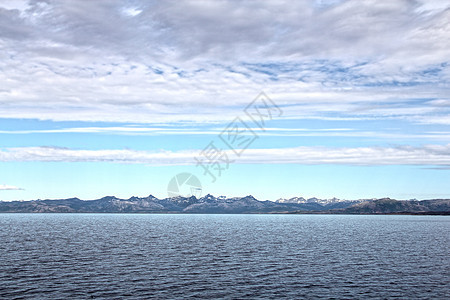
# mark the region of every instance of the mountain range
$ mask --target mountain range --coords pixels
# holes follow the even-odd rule
[[[287,199],[279,199],[275,201],[260,201],[251,196],[227,198],[223,196],[216,197],[209,194],[198,199],[194,196],[186,197],[179,196],[159,199],[151,195],[147,197],[132,197],[128,199],[120,199],[113,196],[109,196],[94,200],[81,200],[77,198],[50,200],[10,201],[0,201],[0,212],[7,213],[237,213],[310,213],[333,214],[444,214],[450,215],[450,199],[416,200],[396,200],[388,198],[352,200],[306,198],[298,197]]]

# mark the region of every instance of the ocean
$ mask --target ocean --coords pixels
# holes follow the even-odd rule
[[[174,214],[0,214],[0,299],[182,299],[186,298],[205,299],[217,298],[234,299],[315,299],[384,298],[421,299],[450,299],[450,216],[362,215],[230,215]]]

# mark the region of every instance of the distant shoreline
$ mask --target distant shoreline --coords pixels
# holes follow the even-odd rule
[[[315,198],[307,199],[302,198],[286,199],[275,202],[267,200],[263,201],[257,199],[250,195],[243,197],[235,197],[231,198],[217,197],[209,194],[198,199],[194,196],[186,197],[179,196],[159,199],[151,195],[143,198],[137,197],[132,197],[128,199],[120,199],[113,196],[108,196],[94,200],[81,200],[76,198],[44,200],[0,202],[0,213],[96,213],[181,214],[324,214],[373,215],[450,215],[450,199],[416,200],[397,200],[388,198],[359,200],[319,199]]]
[[[134,215],[158,215],[156,214],[165,215],[363,215],[367,216],[386,215],[394,215],[417,216],[450,216],[450,212],[415,212],[381,213],[344,213],[322,212],[311,212],[306,211],[304,212],[266,212],[258,213],[260,212],[248,213],[214,213],[184,212],[0,212],[0,214],[58,214],[69,214],[73,215],[82,214],[108,214],[127,215],[125,214]]]

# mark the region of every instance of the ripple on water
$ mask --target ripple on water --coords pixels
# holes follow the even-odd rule
[[[94,298],[98,299],[133,298],[279,298],[369,298],[449,298],[450,218],[437,216],[362,216],[298,215],[158,215],[70,214],[0,214],[0,298]]]

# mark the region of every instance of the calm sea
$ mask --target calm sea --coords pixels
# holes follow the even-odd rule
[[[138,299],[224,298],[231,299],[254,298],[373,298],[450,299],[450,217],[440,216],[359,216],[337,215],[189,215],[127,214],[0,214],[0,299]]]

